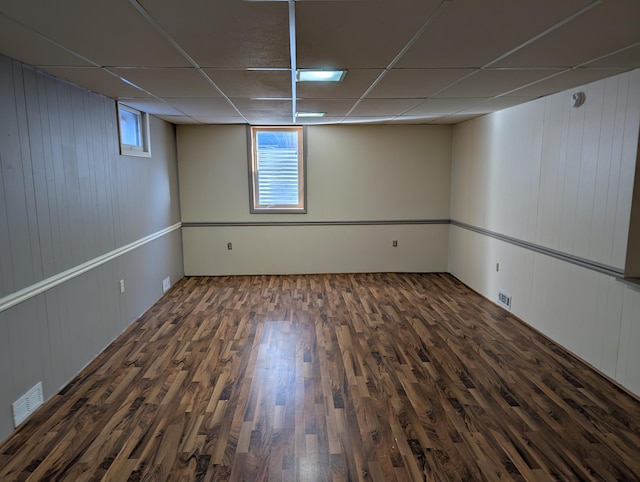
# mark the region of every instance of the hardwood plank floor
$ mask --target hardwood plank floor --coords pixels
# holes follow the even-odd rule
[[[96,481],[101,480],[267,481],[574,480],[640,480],[640,402],[575,358],[451,277],[444,274],[360,274],[340,275],[215,277],[184,278],[0,447],[0,480]]]

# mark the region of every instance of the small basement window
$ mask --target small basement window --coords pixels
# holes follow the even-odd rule
[[[146,157],[151,157],[150,148],[149,127],[148,114],[125,105],[118,103],[119,134],[120,138],[120,152],[122,155]]]
[[[251,127],[250,179],[251,213],[306,213],[306,190],[305,161],[303,141],[303,127],[299,126],[292,127]]]

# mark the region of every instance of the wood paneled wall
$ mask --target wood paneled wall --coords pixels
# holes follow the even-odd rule
[[[179,212],[175,131],[173,125],[151,118],[152,159],[119,156],[115,101],[84,90],[0,55],[0,299],[174,225],[180,221]],[[172,232],[0,313],[0,440],[13,429],[11,403],[37,382],[42,381],[46,398],[58,390],[162,294],[162,280],[169,275],[173,283],[183,275],[180,230]],[[125,279],[125,293],[119,294],[119,279]]]
[[[454,220],[606,266],[621,273],[625,266],[640,120],[640,69],[469,121],[455,127],[453,136],[451,216]],[[630,367],[640,366],[640,356],[631,347],[640,344],[640,289],[605,275],[457,226],[451,226],[449,272],[490,299],[497,300],[498,289],[511,293],[514,313],[636,393],[640,393],[640,375]],[[577,90],[586,92],[586,102],[581,108],[571,108],[568,97]]]

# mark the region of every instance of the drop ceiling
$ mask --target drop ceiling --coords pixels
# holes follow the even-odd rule
[[[172,0],[0,0],[0,53],[177,124],[287,124],[348,123],[451,124],[640,67],[640,0],[300,0],[296,1],[194,0],[179,2]],[[349,71],[341,83],[296,83],[291,69],[335,68]],[[324,118],[295,118],[295,112],[325,112]]]

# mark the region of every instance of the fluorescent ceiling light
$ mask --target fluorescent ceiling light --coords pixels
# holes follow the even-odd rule
[[[346,74],[346,70],[297,70],[297,82],[341,82]]]
[[[325,113],[323,112],[296,112],[296,117],[314,117],[312,118],[324,117]]]

